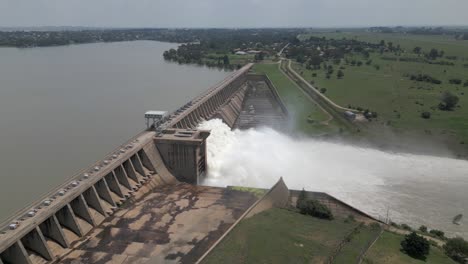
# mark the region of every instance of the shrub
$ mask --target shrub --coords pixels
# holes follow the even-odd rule
[[[320,201],[314,200],[306,200],[305,202],[301,202],[299,206],[300,213],[310,215],[318,218],[332,220],[333,216],[329,208],[319,202]]]
[[[446,244],[444,245],[444,249],[447,256],[460,263],[465,263],[465,259],[468,258],[468,242],[464,240],[464,239],[460,237],[455,237],[457,238],[452,238],[448,240]]]
[[[410,75],[410,80],[412,80],[420,82],[426,82],[435,84],[439,84],[443,83],[439,80],[426,74],[424,74],[412,75],[414,74]]]
[[[410,234],[406,235],[404,240],[401,242],[401,246],[404,252],[410,256],[416,258],[421,259],[425,259],[428,254],[429,254],[430,246],[429,241],[423,237],[418,235],[414,232]]]
[[[320,88],[320,92],[323,93],[327,92],[326,91],[326,88]]]
[[[455,95],[450,92],[444,92],[443,96],[442,94],[441,102],[439,105],[439,109],[442,110],[451,110],[457,105],[459,100],[458,96]]]
[[[440,238],[444,238],[445,236],[444,237],[445,233],[443,231],[435,229],[431,230],[430,229],[429,233]]]
[[[431,113],[429,112],[422,112],[421,115],[422,118],[426,119],[430,119],[431,115]],[[426,230],[427,232],[427,227]]]
[[[402,229],[411,231],[413,229],[408,225],[403,223],[402,225],[401,223],[401,227]]]
[[[312,73],[312,77],[317,77],[317,73]]]
[[[306,192],[303,188],[299,195],[296,203],[296,208],[300,209],[301,208],[303,207],[306,200]]]
[[[337,74],[337,78],[340,79],[344,76],[344,74],[342,70],[338,70]]]
[[[465,81],[463,85],[464,87],[468,87],[468,80],[466,81]]]
[[[349,215],[345,218],[344,222],[346,223],[355,222],[355,219],[353,215]]]
[[[450,79],[449,82],[450,84],[454,84],[458,85],[462,83],[462,80],[461,79],[453,78],[455,79]]]
[[[421,225],[419,228],[420,231],[424,233],[427,233],[427,227],[425,225]]]

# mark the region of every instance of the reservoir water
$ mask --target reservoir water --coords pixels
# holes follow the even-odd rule
[[[0,48],[0,219],[4,219],[19,209],[28,204],[84,167],[103,157],[107,153],[145,128],[144,114],[145,110],[173,110],[225,77],[229,72],[194,66],[181,65],[165,62],[162,57],[163,51],[177,46],[176,44],[146,41],[102,43],[55,47],[22,49],[12,48]]]

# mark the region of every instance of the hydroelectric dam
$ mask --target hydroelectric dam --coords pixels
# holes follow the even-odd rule
[[[175,111],[154,124],[148,123],[149,128],[135,136],[89,167],[84,169],[56,188],[47,193],[0,224],[0,263],[184,263],[197,263],[242,219],[275,206],[282,207],[294,202],[298,192],[289,190],[281,179],[260,198],[251,193],[228,188],[202,186],[198,184],[207,171],[206,143],[211,131],[196,129],[200,122],[216,118],[221,119],[231,128],[246,129],[262,125],[277,128],[285,126],[288,113],[268,76],[251,73],[252,64],[248,64]],[[309,193],[316,198],[327,204],[335,214],[352,215],[365,221],[376,221],[373,218],[324,193]]]

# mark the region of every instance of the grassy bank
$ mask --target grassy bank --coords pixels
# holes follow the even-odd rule
[[[307,263],[321,263],[325,261],[344,237],[354,228],[359,224],[352,222],[345,223],[342,219],[338,219],[331,221],[318,219],[313,217],[282,209],[270,209],[251,218],[243,220],[213,251],[203,263]]]
[[[399,245],[404,238],[404,236],[388,232],[384,232],[377,242],[370,248],[365,257],[363,263],[370,264],[413,264],[424,263],[431,264],[429,263],[440,264],[455,264],[455,262],[453,261],[444,254],[441,249],[431,246],[430,253],[425,261],[420,260],[412,258],[405,254],[400,251],[401,246]]]
[[[340,264],[356,263],[356,262],[359,257],[361,252],[364,252],[366,247],[373,241],[380,232],[379,228],[369,226],[365,226],[359,230],[359,232],[352,237],[350,241],[346,244],[335,258],[333,263]]]

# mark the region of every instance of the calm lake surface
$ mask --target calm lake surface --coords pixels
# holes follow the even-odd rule
[[[177,46],[176,44],[148,41],[103,43],[55,47],[22,49],[12,48],[0,48],[0,221],[59,184],[79,170],[102,158],[110,151],[145,128],[144,111],[149,110],[174,110],[228,75],[228,72],[193,66],[181,65],[165,62],[162,57],[163,51]]]

